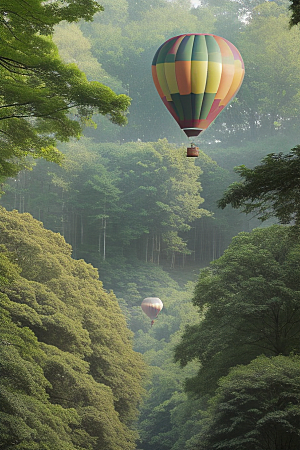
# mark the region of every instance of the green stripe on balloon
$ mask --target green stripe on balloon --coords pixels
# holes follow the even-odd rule
[[[208,61],[217,62],[222,63],[222,57],[221,53],[220,48],[217,43],[214,37],[209,35],[207,35],[206,37],[205,35],[208,54]]]
[[[194,36],[185,36],[185,37],[179,46],[178,50],[177,51],[175,60],[178,61],[191,61],[192,49],[193,51]]]
[[[205,36],[203,35],[196,35],[194,41],[194,42],[191,59],[193,61],[208,61],[208,53]]]
[[[163,45],[162,46],[157,56],[156,65],[162,63],[164,63],[167,55],[169,51],[172,47],[175,39],[171,39],[171,40],[167,42]]]
[[[202,94],[191,94],[192,98],[192,115],[193,119],[199,119],[200,115],[200,113],[204,96],[203,92]]]
[[[184,120],[185,119],[184,112],[181,101],[181,97],[182,97],[179,93],[177,94],[171,94],[172,99],[172,103],[174,103],[174,108],[180,120]],[[170,101],[169,103],[171,103]]]
[[[190,94],[186,95],[182,95],[180,96],[182,108],[183,108],[184,116],[184,120],[191,120],[192,118],[192,95]]]
[[[200,119],[206,119],[209,113],[210,109],[212,105],[216,94],[214,93],[205,93],[204,96],[201,110]]]

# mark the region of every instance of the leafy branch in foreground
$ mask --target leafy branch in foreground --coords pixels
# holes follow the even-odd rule
[[[300,144],[285,155],[283,153],[267,155],[262,161],[260,165],[250,169],[242,165],[235,168],[235,172],[239,174],[243,181],[231,184],[225,192],[223,196],[218,202],[218,206],[223,209],[230,204],[234,208],[239,208],[246,213],[256,212],[259,219],[263,221],[271,217],[276,217],[280,223],[285,224],[293,222],[297,225],[299,224],[300,216]]]
[[[292,14],[290,20],[290,25],[291,27],[298,24],[300,21],[300,1],[298,0],[292,0],[290,5],[289,8],[291,10]]]
[[[74,64],[65,64],[60,58],[57,48],[52,39],[53,27],[62,20],[72,22],[80,19],[91,20],[93,15],[103,9],[97,2],[90,0],[55,1],[50,4],[37,0],[30,1],[30,8],[28,2],[11,0],[0,5],[0,75],[1,79],[0,94],[0,177],[12,176],[20,170],[20,164],[28,154],[36,158],[42,158],[59,163],[61,156],[55,147],[57,141],[66,141],[71,137],[78,137],[82,129],[96,112],[109,117],[114,124],[122,125],[127,122],[125,113],[131,101],[125,94],[118,95],[108,87],[96,81],[88,81],[84,73]]]

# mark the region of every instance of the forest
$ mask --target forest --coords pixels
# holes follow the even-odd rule
[[[0,43],[0,270],[0,450],[300,450],[300,133],[300,0],[52,0],[5,0],[1,2]],[[205,132],[192,140],[199,148],[199,158],[186,158],[187,138],[161,101],[153,83],[150,64],[161,43],[181,33],[206,33],[224,37],[240,50],[245,66],[245,78],[236,96]],[[152,325],[140,306],[145,297],[160,297],[164,307]]]

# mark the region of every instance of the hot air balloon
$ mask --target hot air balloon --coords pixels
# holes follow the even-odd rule
[[[234,45],[224,38],[211,34],[201,33],[199,34],[184,34],[171,38],[161,45],[154,56],[152,64],[152,73],[155,86],[163,102],[178,124],[188,137],[198,136],[202,131],[206,130],[228,103],[234,98],[242,83],[244,75],[244,65],[241,55]],[[192,143],[190,153],[194,153],[197,148]],[[195,153],[188,156],[196,156]]]
[[[144,299],[141,305],[141,307],[143,311],[151,320],[151,326],[153,325],[154,321],[154,320],[162,309],[163,308],[163,304],[161,300],[159,298],[155,297],[149,297]]]

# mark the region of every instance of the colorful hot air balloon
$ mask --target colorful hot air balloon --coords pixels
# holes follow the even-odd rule
[[[159,298],[155,297],[149,297],[144,299],[141,305],[141,307],[144,313],[152,320],[151,322],[151,326],[153,325],[154,321],[154,320],[162,309],[163,308],[163,304],[161,300]]]
[[[185,34],[171,38],[159,47],[152,62],[152,75],[157,90],[164,104],[188,137],[196,136],[207,128],[236,94],[241,86],[244,75],[244,65],[241,55],[234,45],[224,38],[214,35],[213,34]]]

